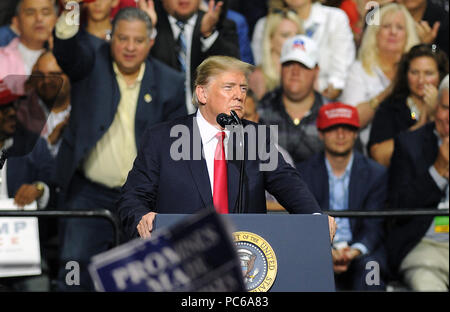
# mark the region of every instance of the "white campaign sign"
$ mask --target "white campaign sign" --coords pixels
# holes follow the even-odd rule
[[[41,261],[39,235],[38,222],[37,217],[0,217],[0,277],[24,276],[41,274]],[[18,207],[14,204],[13,199],[2,199],[0,202],[0,210],[18,210]],[[24,210],[37,210],[37,205],[35,201],[31,204],[24,207]]]

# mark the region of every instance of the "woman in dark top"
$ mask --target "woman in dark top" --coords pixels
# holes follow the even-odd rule
[[[409,52],[403,56],[400,62],[396,76],[392,93],[385,101],[381,103],[375,115],[373,122],[368,146],[371,157],[381,164],[387,167],[389,166],[394,147],[394,139],[400,132],[409,130],[412,131],[431,121],[434,115],[434,111],[436,107],[437,93],[437,88],[440,82],[448,72],[448,60],[446,54],[438,49],[435,45],[420,44],[411,48]]]

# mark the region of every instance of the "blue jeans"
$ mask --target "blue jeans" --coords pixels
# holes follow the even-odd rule
[[[59,265],[57,287],[57,291],[93,291],[94,287],[88,271],[88,266],[92,257],[113,247],[114,241],[114,232],[113,227],[109,221],[103,218],[66,218],[60,220],[61,231],[61,235]],[[82,211],[80,210],[93,211],[102,209],[106,209],[115,214],[116,209],[115,205],[119,198],[121,192],[117,189],[111,189],[98,184],[93,183],[77,173],[72,180],[63,209],[71,211]],[[66,264],[71,261],[75,261],[79,264],[80,272],[79,277],[80,285],[73,285],[77,278],[72,275],[76,273],[70,265],[66,270]]]

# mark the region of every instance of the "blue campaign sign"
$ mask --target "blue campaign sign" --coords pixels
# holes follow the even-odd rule
[[[169,228],[161,230],[153,234],[151,239],[136,239],[128,243],[93,257],[89,270],[98,291],[148,291],[152,292],[169,291],[244,291],[245,287],[243,281],[241,269],[230,233],[221,219],[215,212],[210,211],[197,215],[191,216]]]

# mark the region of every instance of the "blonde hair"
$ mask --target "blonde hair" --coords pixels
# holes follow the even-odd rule
[[[275,64],[271,54],[272,46],[271,47],[272,38],[276,30],[283,20],[287,19],[293,22],[297,26],[298,30],[296,34],[303,34],[303,27],[302,22],[298,15],[292,11],[284,11],[280,14],[272,13],[268,15],[266,21],[263,35],[262,50],[263,53],[262,58],[261,69],[264,76],[265,83],[266,87],[266,91],[270,91],[277,87],[280,83],[280,73],[278,69],[279,67]]]
[[[402,54],[408,52],[410,48],[419,43],[420,41],[416,31],[414,20],[404,5],[395,3],[391,3],[381,7],[380,9],[375,9],[376,11],[374,14],[375,20],[379,20],[380,24],[378,25],[374,23],[368,24],[363,36],[360,48],[359,47],[358,58],[361,62],[363,67],[367,74],[372,75],[374,74],[372,69],[374,64],[380,64],[379,56],[379,52],[377,44],[377,35],[380,29],[381,24],[385,18],[387,16],[398,12],[402,12],[406,23],[406,41]]]
[[[196,72],[196,77],[192,94],[192,102],[195,107],[199,107],[199,101],[195,90],[197,86],[207,86],[211,81],[215,77],[225,72],[234,71],[242,72],[245,76],[248,81],[250,75],[253,70],[253,66],[238,59],[233,57],[227,56],[211,56],[206,59],[197,67]]]

